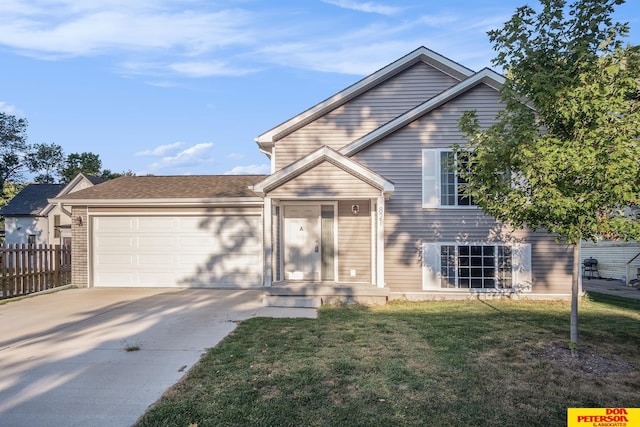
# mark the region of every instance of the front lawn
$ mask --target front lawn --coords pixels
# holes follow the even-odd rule
[[[638,407],[640,392],[640,302],[593,294],[580,307],[580,359],[571,359],[568,348],[570,307],[568,302],[490,301],[392,303],[382,307],[326,306],[321,308],[319,319],[282,319],[256,318],[241,323],[234,332],[213,349],[138,422],[138,426],[386,426],[565,426],[567,407]]]

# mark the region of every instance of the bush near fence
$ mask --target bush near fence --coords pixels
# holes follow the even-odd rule
[[[51,245],[32,245],[23,244],[19,245],[0,245],[0,298],[9,298],[26,295],[66,285],[71,282],[71,248],[67,246]]]

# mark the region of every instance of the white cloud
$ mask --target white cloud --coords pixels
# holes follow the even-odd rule
[[[204,164],[213,162],[213,158],[211,151],[214,145],[213,143],[200,143],[179,152],[171,156],[165,156],[160,160],[148,166],[146,171],[139,173],[141,174],[156,173],[162,171],[168,171],[173,174],[176,173],[176,170],[194,169]]]
[[[200,77],[223,76],[242,76],[257,71],[256,69],[242,68],[238,68],[231,66],[227,63],[220,61],[213,61],[209,62],[201,61],[197,61],[193,62],[188,62],[176,63],[169,65],[169,69],[179,74],[189,77]]]
[[[228,171],[223,174],[228,175],[258,175],[269,174],[271,170],[270,169],[270,165],[266,164],[261,164],[258,165],[237,166]]]
[[[30,51],[33,55],[58,56],[78,56],[110,53],[114,51],[146,52],[153,50],[166,52],[170,48],[183,55],[195,55],[225,47],[251,43],[255,36],[250,13],[237,9],[213,11],[169,10],[158,8],[134,6],[119,4],[125,2],[100,2],[93,8],[74,7],[78,2],[70,2],[67,8],[57,5],[44,5],[41,10],[10,8],[9,13],[1,6],[0,13],[5,17],[0,19],[0,44],[24,51]]]
[[[321,0],[344,10],[318,11],[312,6],[261,5],[245,1],[206,2],[198,0],[95,0],[88,2],[73,0],[7,0],[0,5],[0,46],[11,48],[22,54],[49,59],[100,55],[112,58],[118,72],[128,76],[144,76],[151,86],[176,87],[175,77],[199,78],[221,76],[242,76],[269,68],[275,65],[322,72],[365,75],[396,59],[399,52],[408,52],[422,45],[438,50],[453,58],[462,58],[477,51],[478,40],[496,14],[494,10],[465,19],[455,13],[455,8],[420,7],[414,4],[389,2],[385,0]],[[363,12],[355,17],[345,9]]]
[[[245,157],[246,155],[243,153],[232,153],[227,156],[230,159],[235,160],[239,160]]]
[[[176,143],[162,145],[150,150],[146,150],[135,153],[136,156],[165,156],[171,152],[173,152],[181,148],[186,143],[182,142],[174,142]]]
[[[312,69],[318,71],[357,75],[362,76],[373,72],[398,58],[398,51],[407,53],[422,45],[418,40],[392,41],[366,42],[355,41],[350,43],[335,44],[332,49],[328,47],[330,43],[319,43],[315,45],[287,44],[266,47],[261,53],[270,57],[273,62],[305,69]],[[357,44],[357,48],[352,47]]]
[[[321,0],[325,3],[331,4],[337,6],[341,8],[353,10],[362,12],[379,14],[384,15],[393,15],[400,12],[402,10],[400,8],[378,4],[371,2],[362,2],[347,0]]]
[[[2,112],[11,115],[16,115],[17,113],[17,109],[15,106],[7,104],[6,102],[0,101],[0,112]]]

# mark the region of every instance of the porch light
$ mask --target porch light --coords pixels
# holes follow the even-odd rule
[[[351,212],[352,210],[353,215],[358,215],[359,211],[360,210],[359,205],[352,205]]]
[[[74,225],[81,226],[82,226],[83,222],[83,220],[81,216],[77,216],[77,217],[73,219],[73,221]]]

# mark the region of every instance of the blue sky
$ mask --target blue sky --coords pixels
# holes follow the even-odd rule
[[[130,170],[137,174],[174,175],[193,174],[269,173],[268,159],[258,151],[254,138],[418,47],[425,46],[476,71],[489,65],[494,55],[486,31],[500,27],[525,0],[218,0],[2,0],[0,7],[0,111],[29,119],[28,141],[61,144],[66,154],[87,151],[99,154],[105,168],[118,172]],[[631,43],[640,44],[640,7],[637,0],[618,7],[615,19],[631,23]]]

